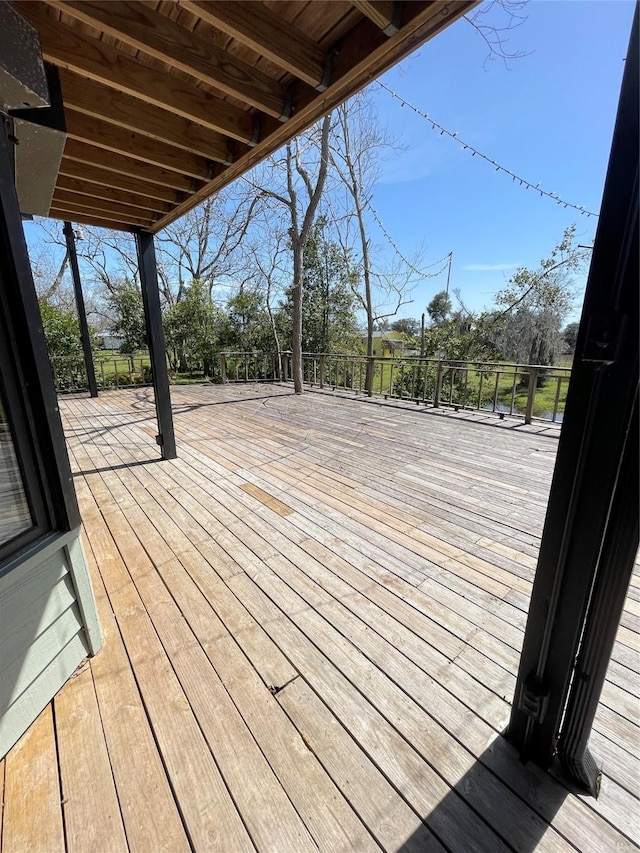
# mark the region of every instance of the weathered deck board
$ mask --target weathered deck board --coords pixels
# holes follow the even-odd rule
[[[640,693],[636,585],[632,587],[596,723],[592,748],[604,764],[605,778],[599,802],[570,796],[549,777],[520,763],[499,735],[508,717],[557,440],[557,430],[399,406],[385,406],[314,393],[298,397],[277,386],[189,387],[172,390],[179,459],[158,463],[152,403],[147,390],[104,393],[96,401],[78,397],[61,401],[107,646],[55,699],[63,753],[63,787],[76,781],[72,803],[64,804],[67,849],[73,849],[79,816],[94,809],[95,827],[83,827],[88,837],[114,825],[110,849],[319,851],[375,850],[493,851],[638,850],[638,697]],[[8,840],[19,825],[8,806],[26,795],[27,775],[16,771],[17,747],[7,756],[2,853],[18,848]],[[62,711],[73,705],[82,686],[82,727],[91,728],[91,743],[66,746]],[[100,796],[81,798],[81,780],[95,772]],[[36,758],[57,779],[55,756],[42,747]],[[48,826],[63,825],[59,803]]]
[[[6,784],[2,801],[4,805],[4,822],[1,836],[4,849],[17,851],[44,850],[56,853],[65,849],[57,755],[51,706],[47,706],[13,749],[6,760]],[[0,774],[4,782],[4,762]],[[3,789],[0,783],[0,796]]]

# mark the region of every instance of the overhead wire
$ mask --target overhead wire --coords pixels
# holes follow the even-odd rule
[[[445,135],[461,144],[463,150],[470,150],[472,158],[476,156],[494,167],[495,171],[504,173],[511,177],[513,182],[528,189],[532,189],[543,197],[551,199],[564,208],[573,209],[585,216],[598,218],[599,214],[565,200],[556,193],[541,188],[539,183],[535,184],[502,165],[467,142],[463,141],[459,136],[457,131],[452,132],[433,119],[429,114],[412,104],[385,84],[378,80],[377,85],[400,103],[402,107],[406,106],[419,116],[431,124],[432,130],[439,130],[441,136]]]

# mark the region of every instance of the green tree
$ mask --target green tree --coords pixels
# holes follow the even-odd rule
[[[163,321],[171,368],[183,371],[201,368],[205,376],[211,375],[213,363],[213,354],[219,341],[223,319],[213,305],[207,287],[198,280],[194,280],[184,287],[182,298],[165,310]]]
[[[258,351],[263,352],[273,349],[273,334],[265,301],[263,297],[256,291],[242,288],[238,293],[230,298],[226,305],[226,316],[220,334],[220,344],[225,349],[245,352]]]
[[[430,302],[427,307],[427,312],[435,325],[439,325],[446,322],[451,311],[452,304],[447,292],[443,290],[437,293]]]
[[[420,321],[414,318],[400,318],[392,322],[390,327],[392,331],[401,332],[409,338],[419,338],[421,327]]]
[[[436,325],[435,324],[425,330],[425,356],[443,358],[447,360],[474,361],[491,361],[500,357],[500,352],[496,347],[492,337],[493,332],[490,315],[485,314],[475,315],[460,310],[447,320]]]
[[[549,365],[553,363],[561,348],[561,331],[564,320],[573,307],[575,295],[573,282],[575,274],[582,270],[588,256],[588,250],[582,249],[576,244],[575,224],[566,229],[561,240],[553,249],[549,257],[541,260],[537,269],[519,268],[504,289],[497,294],[496,303],[502,310],[495,314],[493,321],[496,330],[495,339],[505,358],[521,363]]]
[[[323,222],[315,225],[305,247],[304,255],[302,340],[303,351],[316,353],[353,351],[358,338],[354,304],[355,299],[352,286],[354,274],[339,245],[333,242],[325,240],[322,234]],[[283,341],[291,341],[291,313],[293,302],[293,295],[291,287],[287,292],[278,317]]]
[[[67,357],[80,357],[82,353],[79,324],[75,311],[55,307],[45,300],[41,298],[39,305],[45,337],[50,358]]]
[[[562,332],[564,343],[568,351],[572,353],[575,351],[579,326],[579,322],[574,322],[567,325]]]
[[[132,280],[123,279],[114,284],[107,294],[106,300],[109,312],[114,316],[112,331],[124,338],[120,350],[123,354],[132,355],[138,350],[146,348],[146,330],[141,290]]]

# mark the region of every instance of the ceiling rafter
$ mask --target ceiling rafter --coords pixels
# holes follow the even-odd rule
[[[108,189],[119,190],[130,194],[143,196],[152,201],[158,201],[167,203],[172,207],[185,199],[186,193],[146,181],[136,179],[126,175],[70,159],[63,156],[59,173],[59,180],[63,181],[67,179],[76,180],[84,186],[87,194],[92,193],[96,186],[103,186]]]
[[[59,205],[52,205],[49,215],[55,218],[76,223],[124,231],[131,231],[137,229],[148,230],[150,223],[149,219],[137,217],[121,217],[104,213],[96,214],[82,208]]]
[[[67,134],[71,138],[118,154],[122,153],[129,157],[155,166],[174,171],[179,174],[202,180],[211,180],[214,176],[214,164],[207,159],[138,133],[133,132],[93,117],[79,114],[73,108],[67,108],[66,113]]]
[[[107,2],[70,2],[58,0],[46,0],[47,4],[84,23],[88,24],[157,59],[275,118],[282,116],[285,108],[285,91],[279,83],[205,39],[173,22],[140,3],[134,4],[111,0]]]
[[[351,0],[352,4],[363,14],[384,32],[385,35],[391,36],[398,32],[400,19],[401,7],[401,3],[396,0]]]
[[[101,199],[111,202],[123,204],[154,213],[167,213],[170,207],[168,203],[153,198],[147,194],[137,194],[121,189],[99,184],[87,183],[81,179],[60,175],[57,183],[54,197],[58,197],[58,192],[73,193],[80,202],[80,197],[86,197],[90,199]]]
[[[178,0],[179,5],[209,24],[241,42],[283,69],[315,88],[323,85],[326,65],[326,52],[300,29],[284,20],[262,4],[253,0],[245,0],[239,3],[232,0],[217,0],[213,2],[198,2],[194,0]]]
[[[235,147],[242,148],[240,143],[233,144],[226,137],[165,110],[110,88],[106,89],[100,84],[65,69],[61,69],[60,78],[65,105],[87,115],[102,119],[125,129],[143,134],[149,137],[221,163],[231,163]]]
[[[103,215],[115,215],[121,218],[129,216],[143,218],[148,215],[149,221],[153,219],[153,211],[142,209],[132,204],[122,203],[105,199],[98,196],[91,198],[87,196],[76,195],[75,193],[56,187],[52,204],[64,207],[71,207],[89,211],[94,210]]]
[[[247,112],[183,80],[155,69],[103,42],[86,36],[52,18],[44,7],[37,3],[24,3],[18,8],[37,28],[44,58],[62,68],[66,68],[108,86],[175,113],[190,120],[242,142],[256,144],[256,129],[254,117]],[[266,116],[261,124],[268,122]]]
[[[34,0],[16,3],[15,8],[36,28],[44,57],[57,68],[68,131],[50,214],[127,229],[133,227],[156,233],[250,169],[421,44],[472,8],[478,0],[418,0],[402,3],[389,0],[365,0],[286,3],[258,0],[176,0],[167,3],[156,0]],[[55,73],[48,69],[55,91]]]
[[[192,193],[195,188],[204,186],[204,181],[196,182],[187,176],[151,165],[127,156],[72,139],[68,138],[64,150],[64,157],[91,166],[96,166],[116,173],[185,192]]]

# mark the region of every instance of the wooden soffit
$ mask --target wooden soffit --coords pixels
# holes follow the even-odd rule
[[[138,228],[155,233],[235,179],[471,9],[478,0],[416,0],[412,2],[343,2],[339,0],[212,0],[162,0],[89,0],[23,0],[14,6],[38,31],[44,60],[58,67],[68,135],[50,212],[51,217],[127,230]]]

